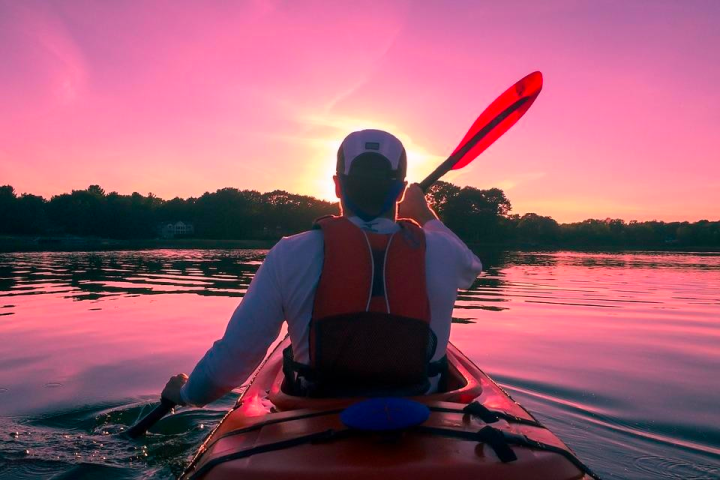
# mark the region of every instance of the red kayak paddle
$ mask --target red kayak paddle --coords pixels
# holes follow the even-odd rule
[[[427,191],[433,184],[449,171],[462,168],[469,164],[517,122],[531,106],[539,94],[543,85],[543,78],[540,72],[536,71],[523,78],[503,93],[489,106],[482,113],[475,121],[459,144],[448,158],[441,165],[419,184],[423,191]]]

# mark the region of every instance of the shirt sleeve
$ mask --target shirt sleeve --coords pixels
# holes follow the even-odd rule
[[[243,299],[234,312],[222,338],[217,340],[195,367],[187,382],[181,390],[181,396],[186,405],[203,406],[219,398],[244,382],[262,361],[269,347],[279,334],[284,320],[283,303],[277,275],[281,242],[272,249],[255,275]]]
[[[427,222],[423,225],[423,229],[427,232],[441,236],[458,255],[458,264],[457,277],[458,281],[457,288],[462,289],[469,289],[477,277],[482,271],[482,264],[480,260],[467,246],[460,238],[439,220],[435,219]]]

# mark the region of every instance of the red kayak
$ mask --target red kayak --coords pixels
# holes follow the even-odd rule
[[[341,417],[341,412],[364,399],[336,398],[308,398],[289,395],[283,389],[282,350],[290,344],[286,338],[269,356],[237,403],[204,443],[181,478],[188,480],[242,479],[247,480],[289,479],[299,480],[343,479],[390,479],[435,480],[439,478],[513,480],[527,479],[542,480],[598,479],[596,475],[581,463],[564,443],[516,402],[454,346],[449,344],[447,354],[449,369],[446,392],[411,398],[429,409],[429,416],[419,425],[388,432],[365,431],[346,426]]]

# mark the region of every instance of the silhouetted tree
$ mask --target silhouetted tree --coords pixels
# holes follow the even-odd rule
[[[197,232],[209,238],[227,239],[236,238],[247,238],[256,227],[258,219],[258,212],[253,201],[255,197],[252,192],[239,190],[234,188],[225,188],[212,193],[205,193],[196,201],[194,218]]]
[[[0,186],[0,233],[19,233],[18,230],[18,219],[19,212],[17,208],[17,199],[15,191],[13,187],[9,185]]]
[[[442,218],[448,227],[464,238],[474,241],[501,241],[503,231],[502,224],[500,219],[509,214],[511,207],[510,201],[506,197],[503,191],[499,189],[480,190],[472,187],[464,187],[457,194],[447,198],[443,211]]]
[[[546,244],[557,244],[560,234],[560,227],[556,221],[550,217],[540,215],[533,213],[529,213],[521,216],[516,225],[516,230],[517,238],[522,242]]]
[[[460,193],[461,188],[448,182],[438,181],[430,187],[427,193],[428,202],[432,209],[442,218],[445,213],[445,208],[449,200],[456,197]]]

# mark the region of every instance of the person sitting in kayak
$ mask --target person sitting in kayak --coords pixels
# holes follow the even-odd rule
[[[285,389],[292,394],[315,396],[382,395],[415,395],[436,391],[441,381],[454,304],[459,288],[469,288],[483,267],[480,261],[459,238],[446,227],[428,205],[419,185],[405,182],[407,163],[405,148],[395,136],[381,130],[364,130],[348,134],[338,149],[335,189],[341,204],[342,216],[319,219],[312,230],[282,239],[269,252],[231,318],[223,337],[215,342],[189,376],[182,373],[171,378],[161,396],[177,404],[201,406],[214,401],[248,379],[280,332],[283,322],[287,321],[292,347],[284,352]]]

